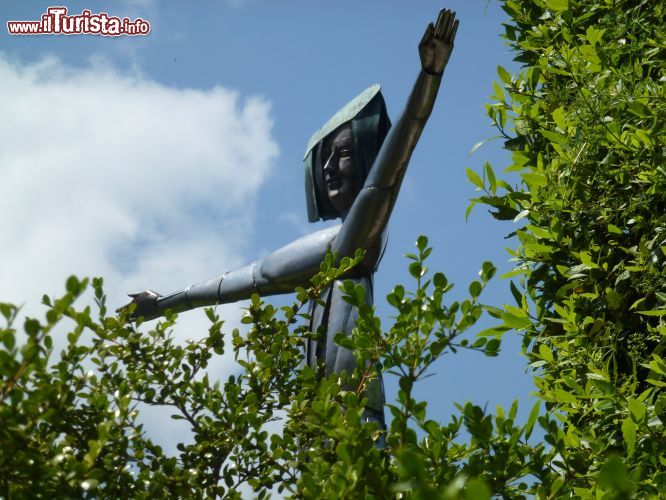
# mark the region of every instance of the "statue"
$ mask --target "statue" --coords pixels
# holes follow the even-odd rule
[[[292,292],[297,286],[307,287],[329,249],[340,257],[353,257],[357,249],[365,249],[365,257],[349,278],[365,287],[367,303],[373,302],[373,275],[381,258],[385,243],[385,231],[413,150],[432,110],[444,70],[452,51],[458,23],[453,12],[442,8],[435,23],[429,23],[418,47],[421,69],[402,114],[392,128],[379,85],[371,86],[335,114],[309,141],[305,155],[306,196],[309,222],[341,217],[341,224],[303,237],[274,252],[262,260],[166,296],[150,291],[130,294],[136,307],[133,316],[154,319],[169,309],[178,312],[200,307],[248,299],[255,293],[265,296]],[[351,375],[355,368],[355,359],[352,352],[335,344],[334,337],[339,332],[350,334],[357,320],[357,312],[343,299],[338,280],[323,292],[322,305],[313,302],[310,311],[311,332],[320,331],[319,341],[309,340],[305,348],[305,361],[310,365],[319,365],[325,374],[346,372]],[[366,421],[376,421],[384,428],[384,392],[382,379],[378,378],[370,383],[367,392]]]

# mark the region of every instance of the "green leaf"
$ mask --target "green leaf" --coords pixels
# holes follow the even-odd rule
[[[537,401],[530,412],[527,422],[524,427],[525,435],[525,439],[529,439],[533,430],[536,421],[539,413],[540,405],[540,401]]]
[[[504,312],[501,319],[504,321],[504,326],[508,327],[512,329],[521,330],[527,328],[531,326],[531,322],[529,318],[523,317],[518,317],[508,312]]]
[[[433,282],[435,286],[436,287],[440,288],[444,288],[448,285],[448,281],[446,277],[443,273],[439,272],[438,272],[433,275]]]
[[[473,145],[473,146],[468,153],[468,156],[470,156],[477,150],[486,143],[492,140],[498,139],[502,137],[503,136],[493,136],[478,142]]]
[[[604,381],[605,382],[610,382],[609,375],[605,373],[600,373],[590,372],[585,375],[588,379]]]
[[[532,224],[528,224],[524,227],[527,229],[536,237],[542,239],[554,239],[553,231],[536,226]]]
[[[566,131],[566,124],[565,120],[564,109],[563,107],[559,107],[552,113],[553,119],[558,128],[559,128],[563,131]]]
[[[568,0],[545,0],[546,5],[548,9],[560,12],[568,9]]]
[[[478,200],[476,199],[472,199],[471,198],[470,203],[467,208],[465,214],[465,220],[468,221],[469,217],[474,207],[478,202]]]
[[[485,283],[486,282],[493,278],[496,273],[497,269],[493,263],[489,261],[484,261],[482,265],[482,269],[479,273],[479,275]]]
[[[24,325],[24,331],[30,336],[36,336],[40,332],[42,328],[40,324],[36,319],[30,318],[26,318]]]
[[[467,500],[489,500],[491,497],[491,491],[490,489],[482,478],[475,478],[467,482],[464,493],[464,498]]]
[[[480,189],[484,189],[484,184],[482,180],[476,172],[469,168],[466,168],[466,171],[468,179],[476,186]]]
[[[560,403],[576,404],[578,401],[576,397],[572,394],[560,388],[554,389],[554,394],[557,402]]]
[[[513,280],[510,280],[510,290],[518,306],[522,306],[522,294],[518,289],[514,283]]]
[[[597,29],[593,26],[588,26],[586,30],[586,35],[585,37],[591,45],[595,45],[600,42],[605,31],[604,29]]]
[[[488,340],[487,337],[483,336],[478,336],[481,337],[477,339],[472,345],[472,347],[477,349],[482,347],[486,344]]]
[[[499,104],[499,106],[503,106],[504,100],[504,90],[497,82],[493,82],[494,95],[492,95]],[[498,105],[487,106],[487,109],[496,110],[498,109]],[[492,119],[492,114],[491,117]]]
[[[529,270],[522,268],[517,268],[513,270],[501,275],[500,278],[502,279],[506,279],[517,276],[522,275],[529,274]]]
[[[418,249],[422,252],[426,249],[428,243],[428,239],[426,236],[422,235],[417,238],[416,245]]]
[[[628,455],[630,456],[633,455],[634,451],[636,436],[636,425],[631,418],[628,417],[624,419],[621,427],[624,440],[627,446]]]
[[[666,377],[666,362],[662,358],[657,355],[653,353],[652,355],[652,359],[649,364],[644,364],[643,366],[647,367],[659,374]]]
[[[561,489],[565,482],[565,477],[560,475],[555,479],[551,485],[550,492],[550,497],[548,498],[555,498],[558,491]]]
[[[645,417],[646,413],[646,409],[642,402],[641,402],[636,399],[632,398],[628,398],[627,401],[628,406],[632,419],[637,423],[641,423]]]
[[[412,276],[417,279],[422,277],[424,273],[423,269],[420,263],[418,262],[412,262],[409,266],[409,271]]]
[[[621,229],[614,225],[609,223],[607,226],[607,229],[609,233],[613,234],[617,234],[621,235],[623,234],[621,230]]]
[[[12,351],[15,346],[15,336],[13,330],[5,330],[4,332],[0,331],[0,338],[4,344],[8,351]]]
[[[72,275],[67,279],[66,284],[66,288],[68,292],[74,295],[76,295],[79,293],[81,285],[77,277]]]
[[[497,65],[497,71],[498,75],[503,82],[508,85],[511,85],[511,76],[508,71],[501,66]]]
[[[472,297],[475,298],[479,296],[481,292],[482,288],[481,284],[477,281],[473,281],[469,286],[469,292]]]
[[[580,261],[587,267],[591,269],[595,269],[600,267],[594,262],[593,262],[592,258],[589,253],[585,252],[586,251],[581,251],[579,254]]]
[[[662,316],[666,315],[666,309],[661,309],[657,310],[652,310],[636,311],[636,313],[647,316]]]
[[[387,302],[392,306],[396,308],[399,308],[400,304],[401,303],[399,298],[393,293],[389,293],[386,298],[387,298]]]
[[[526,182],[533,188],[537,187],[546,186],[547,184],[547,179],[544,174],[536,173],[523,173],[519,175],[523,178],[523,180]]]
[[[544,344],[540,344],[542,345],[539,345],[539,353],[542,359],[552,363],[554,360],[553,354],[550,348]]]
[[[626,492],[630,491],[631,487],[629,480],[627,469],[621,458],[617,456],[612,456],[602,468],[599,474],[599,485],[617,493]]]
[[[485,170],[487,179],[488,179],[490,190],[493,195],[496,193],[497,184],[496,177],[492,169],[492,168],[488,162],[485,162]]]
[[[500,338],[492,338],[487,341],[484,349],[484,353],[486,356],[493,357],[498,355],[501,344]]]
[[[539,129],[540,134],[553,143],[558,144],[564,146],[568,145],[568,140],[567,136],[563,135],[562,134],[545,129]]]

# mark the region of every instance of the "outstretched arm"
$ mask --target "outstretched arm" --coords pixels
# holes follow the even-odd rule
[[[433,108],[440,84],[443,72],[453,49],[458,23],[453,12],[442,9],[435,24],[429,23],[419,46],[421,69],[403,112],[388,134],[363,186],[352,205],[332,248],[342,256],[352,256],[358,247],[369,251],[376,250],[380,243],[381,235],[388,222],[411,156]]]
[[[179,313],[194,308],[233,302],[250,298],[255,293],[265,296],[292,292],[297,286],[307,286],[311,278],[319,271],[320,265],[340,228],[335,226],[311,234],[295,241],[271,254],[263,260],[189,287],[184,290],[164,296],[152,291],[146,291],[130,295],[137,307],[133,314],[135,318],[153,319],[162,315],[169,309]]]

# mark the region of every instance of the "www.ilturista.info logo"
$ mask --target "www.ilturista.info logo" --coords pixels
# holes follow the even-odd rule
[[[68,15],[67,7],[49,7],[39,21],[7,21],[8,34],[13,35],[64,35],[87,34],[106,36],[119,36],[126,35],[130,36],[147,35],[150,31],[150,23],[140,18],[132,20],[126,17],[122,18],[111,16],[106,13],[93,14],[90,10],[83,10],[79,15]]]

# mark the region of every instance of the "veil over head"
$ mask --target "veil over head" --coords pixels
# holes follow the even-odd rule
[[[353,156],[357,186],[362,186],[372,166],[391,125],[379,84],[374,84],[350,101],[327,121],[325,125],[315,132],[308,143],[304,156],[306,200],[309,222],[333,219],[340,216],[329,200],[323,176],[323,161],[321,153],[323,141],[341,127],[350,124],[354,141]]]

